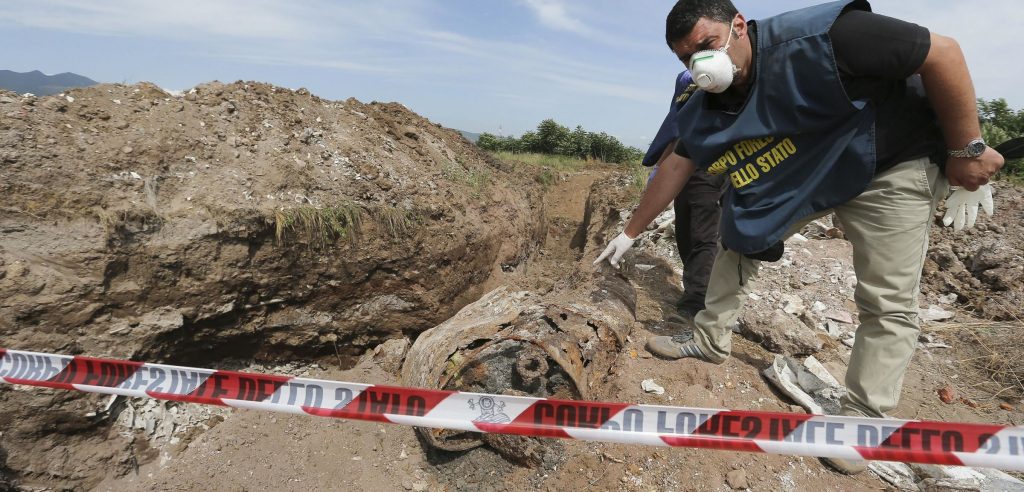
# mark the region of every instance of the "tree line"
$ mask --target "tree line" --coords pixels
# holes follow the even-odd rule
[[[586,131],[579,125],[573,131],[549,118],[539,123],[535,131],[527,131],[521,137],[501,136],[482,132],[476,144],[483,149],[493,151],[502,151],[516,153],[532,153],[562,155],[584,160],[593,159],[611,163],[626,163],[638,161],[644,156],[640,149],[622,144],[618,139],[603,132],[598,133]]]
[[[477,145],[485,150],[518,153],[534,153],[554,155],[562,155],[585,160],[592,159],[613,163],[626,163],[639,161],[643,156],[643,150],[624,145],[618,139],[603,132],[598,133],[586,131],[579,125],[573,131],[549,118],[539,123],[535,131],[528,131],[519,137],[494,135],[490,133],[481,133]],[[1002,98],[990,100],[978,99],[979,114],[984,139],[993,146],[1011,138],[1024,136],[1024,110],[1015,110]],[[1024,159],[1007,162],[1003,172],[1024,177]]]
[[[1013,110],[1004,98],[991,100],[978,99],[979,118],[981,119],[983,136],[987,143],[993,146],[1015,137],[1024,136],[1024,110]],[[1020,176],[1024,176],[1024,159],[1006,162],[1003,172]]]

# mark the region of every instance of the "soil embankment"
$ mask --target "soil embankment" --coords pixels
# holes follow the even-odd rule
[[[322,100],[302,89],[294,91],[259,83],[205,84],[176,97],[152,85],[102,85],[42,98],[0,93],[0,336],[5,347],[215,367],[227,360],[285,361],[326,356],[347,367],[362,353],[388,339],[410,337],[438,323],[483,294],[483,285],[495,271],[514,269],[539,246],[543,213],[539,186],[532,178],[484,154],[453,131],[427,121],[401,105]],[[89,486],[98,469],[128,471],[133,458],[131,441],[112,436],[107,424],[84,416],[95,408],[97,397],[0,388],[0,446],[7,451],[6,465],[16,476],[44,483]]]

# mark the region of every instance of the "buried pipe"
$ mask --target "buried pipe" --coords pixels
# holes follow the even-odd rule
[[[592,399],[594,389],[610,372],[635,322],[636,293],[626,278],[615,272],[597,272],[588,288],[539,296],[526,292],[513,292],[502,286],[462,309],[452,318],[420,335],[407,354],[402,370],[402,381],[404,385],[458,391],[582,400]],[[509,460],[534,466],[547,459],[549,445],[529,437],[422,428],[416,429],[429,446],[448,451],[463,451],[487,444]],[[508,418],[494,399],[482,398],[471,409],[480,412],[477,422],[508,423]]]

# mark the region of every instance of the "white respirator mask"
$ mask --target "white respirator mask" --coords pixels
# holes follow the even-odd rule
[[[696,85],[707,92],[716,93],[722,93],[732,84],[735,74],[739,72],[739,68],[734,65],[727,51],[730,45],[734,32],[731,27],[726,44],[721,48],[699,51],[691,56],[689,64],[689,70]]]

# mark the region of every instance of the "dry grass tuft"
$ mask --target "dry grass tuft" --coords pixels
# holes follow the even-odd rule
[[[358,205],[346,202],[335,206],[319,208],[308,206],[275,211],[274,217],[276,238],[278,242],[297,241],[304,243],[314,248],[324,249],[333,244],[338,240],[346,238],[355,239],[358,235],[362,222],[363,209]]]
[[[959,361],[968,363],[985,374],[991,382],[995,383],[1000,388],[992,397],[1024,397],[1024,367],[1019,360],[1019,345],[1014,343],[1024,328],[1024,321],[1013,321],[1009,322],[983,322],[954,325],[950,324],[938,327],[941,331],[954,329],[968,336],[960,338],[972,342],[979,354],[974,357]]]
[[[381,206],[371,209],[370,214],[374,221],[381,230],[386,232],[394,239],[401,239],[408,236],[415,224],[420,222],[421,218],[416,211],[390,206]]]

